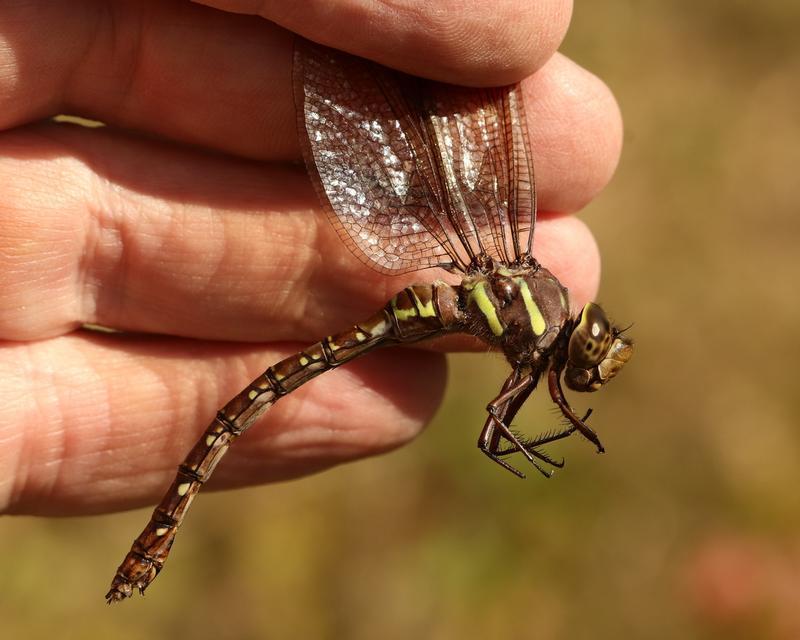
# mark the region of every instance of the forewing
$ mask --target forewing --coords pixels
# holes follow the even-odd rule
[[[334,227],[350,250],[379,271],[399,273],[437,265],[466,270],[478,254],[485,253],[505,262],[518,257],[520,228],[530,228],[534,215],[533,178],[520,94],[517,88],[489,90],[466,89],[415,78],[349,55],[301,40],[296,44],[294,80],[301,143],[312,182]]]
[[[448,197],[456,210],[465,212],[459,222],[469,242],[492,257],[507,263],[517,259],[530,250],[536,206],[533,166],[520,85],[480,90],[432,83],[430,93],[430,120],[438,138],[438,148],[446,178]]]

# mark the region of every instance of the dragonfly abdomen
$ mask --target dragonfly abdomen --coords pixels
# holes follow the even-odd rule
[[[459,300],[458,290],[440,280],[431,284],[413,285],[406,288],[399,293],[387,304],[385,311],[391,316],[397,338],[405,342],[423,339],[437,333],[463,330],[464,324],[464,317]]]
[[[178,529],[193,499],[235,439],[245,431],[278,399],[319,375],[378,347],[405,342],[413,342],[458,328],[460,315],[457,292],[446,283],[438,282],[433,284],[410,286],[399,293],[378,313],[340,333],[329,336],[271,366],[222,408],[181,464],[169,489],[153,512],[150,520],[119,567],[106,598],[110,603],[130,596],[134,588],[143,591],[155,578],[166,560]]]

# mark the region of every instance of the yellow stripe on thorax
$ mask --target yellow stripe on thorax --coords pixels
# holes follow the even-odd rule
[[[526,281],[522,278],[516,278],[513,280],[518,284],[527,311],[529,315],[532,329],[535,335],[540,336],[546,331],[546,323],[542,314],[538,306],[534,300],[528,285]]]
[[[475,302],[479,310],[486,318],[489,328],[495,336],[503,335],[504,329],[497,315],[496,309],[489,297],[485,289],[486,282],[481,281],[476,283],[470,292],[469,298]]]

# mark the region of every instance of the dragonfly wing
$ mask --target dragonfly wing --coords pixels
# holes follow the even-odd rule
[[[519,257],[526,243],[520,248],[521,231],[531,229],[535,214],[533,172],[519,87],[483,90],[465,88],[419,79],[301,39],[295,49],[294,87],[304,157],[315,188],[334,227],[352,252],[380,272],[400,273],[437,265],[466,270],[481,253],[507,263]]]

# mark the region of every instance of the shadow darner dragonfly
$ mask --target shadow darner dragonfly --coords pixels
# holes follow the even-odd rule
[[[277,400],[318,375],[379,347],[409,343],[457,332],[472,334],[504,353],[513,370],[492,402],[477,446],[491,459],[520,478],[525,476],[507,460],[517,452],[546,477],[564,463],[552,458],[540,447],[578,432],[603,451],[599,438],[586,423],[590,412],[579,418],[564,396],[561,379],[575,391],[595,391],[617,374],[632,354],[632,344],[596,304],[587,304],[577,318],[571,317],[567,289],[531,255],[536,209],[534,176],[521,88],[470,89],[422,80],[307,42],[297,42],[294,64],[294,84],[301,144],[311,180],[330,219],[347,247],[370,267],[391,275],[438,266],[463,277],[456,287],[442,281],[406,287],[374,315],[273,365],[221,409],[178,469],[176,477],[116,573],[106,598],[110,603],[130,596],[135,588],[143,593],[161,569],[192,500],[231,444]],[[516,434],[509,426],[526,399],[545,375],[550,395],[566,419],[564,428],[532,438]]]

